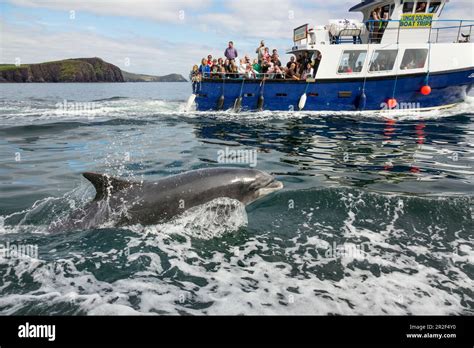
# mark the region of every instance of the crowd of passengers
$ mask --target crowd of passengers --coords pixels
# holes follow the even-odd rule
[[[265,45],[264,41],[261,41],[260,45],[256,50],[257,58],[251,59],[249,55],[240,58],[236,49],[232,41],[230,41],[224,53],[224,58],[214,58],[209,54],[207,58],[203,58],[200,66],[194,65],[190,78],[192,82],[197,82],[204,78],[222,79],[233,78],[261,79],[265,78],[276,79],[284,79],[303,80],[314,77],[321,59],[320,55],[316,56],[314,60],[305,52],[297,57],[291,56],[290,61],[283,67],[277,49],[270,50]]]

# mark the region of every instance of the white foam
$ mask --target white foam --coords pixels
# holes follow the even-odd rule
[[[174,219],[170,222],[152,226],[148,226],[143,230],[147,233],[159,234],[163,233],[170,234],[177,233],[200,239],[211,239],[216,237],[220,237],[226,233],[236,231],[240,228],[247,226],[248,220],[244,205],[237,200],[222,197],[215,199],[202,205],[189,209],[183,214]]]
[[[389,111],[283,111],[242,112],[236,114],[232,109],[224,111],[197,111],[193,108],[188,108],[186,101],[151,100],[133,99],[119,99],[95,101],[93,110],[86,111],[64,110],[58,110],[55,105],[42,102],[9,101],[9,103],[1,108],[5,111],[0,117],[4,125],[29,124],[44,121],[74,121],[102,121],[115,118],[128,119],[152,119],[158,115],[193,118],[200,117],[210,117],[235,120],[237,114],[240,119],[259,121],[265,121],[271,119],[297,119],[307,117],[323,117],[334,116],[369,119],[423,120],[443,118],[463,114],[471,114],[474,104],[474,96],[466,96],[465,101],[447,109],[437,109],[426,111],[399,110]]]

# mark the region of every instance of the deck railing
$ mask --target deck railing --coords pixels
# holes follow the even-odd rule
[[[451,22],[449,21],[438,23],[440,25],[431,28],[430,35],[430,42],[435,43],[441,42],[440,40],[453,42],[452,38],[456,37],[455,38],[454,42],[464,43],[465,42],[470,42],[471,36],[473,31],[474,21],[462,20]],[[453,26],[454,22],[459,22],[459,25],[454,25]]]
[[[438,43],[442,42],[461,43],[470,42],[472,33],[473,33],[474,20],[430,20],[431,25],[419,29],[430,29],[427,38],[427,43]],[[368,31],[368,43],[380,43],[384,35],[391,31],[396,31],[396,42],[400,44],[400,35],[403,30],[413,30],[400,25],[401,20],[369,20],[365,22],[365,24]],[[390,25],[390,23],[397,23],[397,26]]]
[[[208,79],[225,80],[292,80],[292,78],[287,78],[285,72],[279,73],[243,73],[215,72],[215,73],[212,72],[208,73],[201,73],[200,78],[208,80]],[[315,78],[313,76],[309,76],[304,79],[297,79],[303,81],[310,81]],[[197,79],[193,81],[192,75],[190,79],[194,82],[199,82],[199,78]]]

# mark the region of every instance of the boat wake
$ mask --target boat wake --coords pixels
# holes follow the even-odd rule
[[[467,96],[464,102],[446,107],[429,109],[399,109],[375,111],[285,111],[279,111],[243,112],[236,113],[232,109],[224,111],[213,111],[211,117],[207,111],[196,112],[198,114],[215,118],[235,120],[238,117],[246,120],[259,121],[265,121],[273,119],[281,119],[279,120],[324,117],[342,117],[352,119],[368,119],[383,120],[392,119],[401,121],[422,120],[432,120],[468,114],[472,114],[474,105],[474,96]]]
[[[368,119],[425,120],[443,118],[472,113],[474,102],[474,96],[468,96],[464,102],[448,108],[442,108],[430,110],[401,110],[337,112],[321,111],[290,111],[286,112],[280,111],[242,112],[236,113],[232,110],[214,112],[196,111],[194,107],[190,109],[185,100],[144,100],[120,97],[115,97],[85,102],[90,104],[86,110],[80,108],[76,109],[58,108],[57,104],[53,104],[49,101],[37,100],[0,102],[0,118],[3,125],[34,124],[59,120],[63,121],[97,122],[115,119],[127,119],[152,120],[157,117],[212,118],[236,120],[236,118],[255,121],[264,121],[274,119],[299,119],[309,117],[343,117],[357,119]]]

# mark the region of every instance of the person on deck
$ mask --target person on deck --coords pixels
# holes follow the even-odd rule
[[[371,38],[371,42],[374,43],[379,43],[382,39],[379,37],[381,33],[379,32],[382,25],[383,25],[382,18],[382,12],[381,14],[382,8],[378,7],[371,12],[370,19],[371,20],[370,25]]]
[[[302,53],[297,60],[297,71],[299,74],[301,76],[306,67],[306,64],[310,61],[308,57],[308,53],[306,51]]]
[[[211,70],[209,65],[208,64],[208,60],[205,59],[207,58],[203,58],[201,62],[201,66],[199,67],[199,71],[204,78],[209,77],[210,75]]]
[[[417,9],[416,9],[415,13],[425,13],[426,11],[426,2],[419,2],[418,5]]]
[[[313,75],[313,68],[311,63],[307,63],[306,67],[303,71],[303,75],[302,73],[301,78],[302,80],[306,80],[307,78],[311,78]]]
[[[236,49],[235,50],[234,45],[232,41],[231,40],[228,44],[228,46],[225,51],[224,54],[227,59],[232,62],[233,61],[238,57],[238,53]]]
[[[213,62],[212,55],[208,55],[207,61],[207,65],[212,68]]]
[[[279,60],[279,56],[277,52],[275,51],[277,50],[273,50],[273,54],[271,60],[273,63],[279,67],[283,66],[282,65],[281,61]]]
[[[296,63],[295,58],[295,56],[291,56],[290,59],[291,60],[287,63],[286,67],[287,65],[287,69],[290,69],[291,65],[291,64]]]
[[[244,75],[245,75],[245,74],[247,70],[247,64],[245,60],[245,59],[241,58],[243,59],[240,59],[240,64],[238,70],[239,74]]]
[[[219,72],[219,67],[217,65],[213,65],[211,69],[211,78],[219,78],[220,76]]]
[[[314,52],[312,65],[313,67],[313,77],[315,77],[319,68],[320,63],[321,63],[322,56],[321,52],[317,51],[319,52],[315,53]]]
[[[200,74],[198,65],[194,65],[190,75],[190,78],[192,82],[199,82],[201,79],[201,74]]]
[[[283,72],[278,65],[277,65],[273,63],[269,63],[271,64],[269,68],[267,73],[270,74],[270,78],[282,78],[283,74]]]
[[[219,73],[220,78],[227,78],[228,76],[227,71],[224,66],[220,66]]]
[[[261,71],[261,66],[258,61],[258,59],[254,59],[253,62],[252,66],[253,70],[255,73],[257,78],[260,78],[260,74],[262,70]]]
[[[265,49],[265,45],[263,39],[260,43],[260,45],[256,50],[258,62],[258,64],[261,64],[263,60],[263,57]]]
[[[234,63],[232,63],[231,68],[231,77],[233,78],[237,78],[239,77],[239,73],[237,65]]]
[[[232,72],[232,67],[231,63],[229,59],[227,59],[225,60],[223,65],[227,73],[228,72]]]
[[[390,17],[390,6],[388,5],[386,6],[384,6],[381,11],[381,19],[379,27],[378,34],[379,43],[381,42],[383,35],[387,26],[388,26],[388,22],[391,18]]]
[[[265,46],[263,56],[263,60],[268,62],[269,60],[270,62],[271,58],[269,51],[269,48]]]
[[[299,76],[296,71],[296,63],[292,63],[286,73],[286,78],[288,79],[299,80]]]

